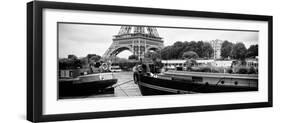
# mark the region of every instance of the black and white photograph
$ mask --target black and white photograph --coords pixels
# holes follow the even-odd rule
[[[27,55],[27,77],[26,89],[27,93],[26,101],[27,107],[27,120],[34,122],[43,122],[106,118],[138,116],[227,110],[273,107],[273,15],[253,14],[239,11],[217,12],[206,9],[190,10],[179,8],[154,7],[146,7],[126,5],[107,5],[94,3],[72,2],[31,1],[27,5]],[[223,123],[231,115],[209,114],[205,116],[196,114],[199,119],[209,119],[221,115]],[[248,112],[242,114],[239,110],[236,119],[248,118]],[[253,119],[250,115],[249,121]]]
[[[247,30],[215,28],[206,28],[188,27],[177,27],[145,25],[129,25],[94,23],[57,22],[57,45],[58,56],[57,61],[58,69],[57,86],[58,84],[57,97],[59,99],[103,98],[126,97],[171,95],[186,94],[232,93],[253,92],[259,92],[259,81],[258,77],[259,69],[259,30]]]

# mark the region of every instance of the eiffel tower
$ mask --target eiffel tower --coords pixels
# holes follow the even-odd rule
[[[160,38],[156,28],[155,27],[147,26],[121,26],[121,27],[118,34],[114,36],[112,44],[110,46],[103,55],[104,58],[108,58],[113,57],[117,55],[121,52],[125,50],[129,50],[131,52],[139,58],[143,58],[145,53],[152,50],[154,51],[162,49],[164,46],[163,42],[164,42],[161,37]]]

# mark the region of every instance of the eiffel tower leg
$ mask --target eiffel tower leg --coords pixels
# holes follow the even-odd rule
[[[108,58],[112,56],[114,54],[112,54],[115,48],[115,46],[113,42],[103,55],[102,57],[104,58]]]

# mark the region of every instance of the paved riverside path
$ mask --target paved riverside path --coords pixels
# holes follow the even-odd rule
[[[118,79],[117,83],[115,87],[115,91],[114,95],[115,97],[128,96],[141,96],[141,93],[139,89],[138,85],[135,84],[133,80],[133,72],[116,72],[118,73],[113,73],[114,77]]]
[[[112,73],[113,77],[113,78],[118,79],[117,83],[114,86],[114,94],[103,94],[88,96],[84,98],[94,98],[111,97],[129,97],[138,96],[142,96],[139,88],[137,84],[134,83],[133,78],[133,72],[116,72]]]

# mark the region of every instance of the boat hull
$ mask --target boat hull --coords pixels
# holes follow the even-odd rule
[[[171,80],[156,78],[147,76],[143,76],[139,75],[137,83],[141,91],[142,95],[160,95],[175,94],[179,94],[198,93],[209,93],[228,92],[234,92],[253,91],[258,91],[258,87],[253,87],[234,85],[233,85],[211,84],[202,82],[195,82],[191,80]]]
[[[110,87],[113,85],[117,83],[117,79],[110,79],[106,80],[102,80],[87,82],[82,83],[78,80],[76,81],[74,80],[70,81],[60,80],[58,89],[59,89],[58,94],[59,99],[74,97],[79,96],[88,96],[96,94],[113,94],[114,92],[114,88]]]

